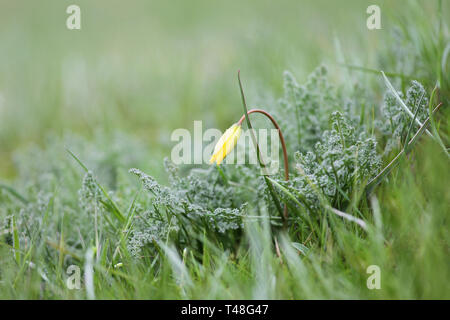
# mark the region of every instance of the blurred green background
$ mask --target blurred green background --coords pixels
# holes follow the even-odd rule
[[[12,155],[15,150],[32,143],[41,144],[49,134],[61,135],[72,132],[90,137],[98,131],[109,133],[120,131],[135,135],[146,144],[154,160],[159,161],[171,146],[170,135],[172,130],[182,127],[192,130],[194,120],[204,120],[204,127],[226,128],[238,118],[241,112],[240,98],[236,78],[237,69],[241,70],[250,104],[262,101],[264,97],[278,98],[282,92],[282,71],[291,70],[301,82],[318,65],[323,62],[329,66],[332,78],[341,78],[345,70],[337,64],[337,59],[368,67],[376,67],[376,53],[386,40],[393,25],[412,2],[402,1],[220,1],[80,1],[16,1],[0,0],[0,177],[8,179],[15,176]],[[382,30],[369,31],[366,26],[366,9],[371,3],[381,6]],[[66,7],[75,3],[81,7],[81,30],[66,29]],[[424,1],[420,3],[424,15],[435,16],[437,2]],[[448,21],[448,3],[444,3],[444,21]],[[337,42],[342,50],[337,50]]]

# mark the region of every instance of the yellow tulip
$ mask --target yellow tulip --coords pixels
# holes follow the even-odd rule
[[[215,147],[214,152],[210,160],[210,164],[215,162],[220,165],[224,158],[232,151],[236,144],[240,136],[241,132],[241,124],[235,124],[225,131],[225,133],[221,137]]]

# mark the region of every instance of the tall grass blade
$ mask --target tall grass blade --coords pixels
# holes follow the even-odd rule
[[[7,191],[16,198],[24,204],[28,204],[28,200],[24,197],[18,192],[13,188],[5,184],[1,183],[0,184],[0,189],[3,189]]]
[[[450,155],[439,134],[436,123],[435,118],[432,111],[432,103],[436,95],[437,89],[437,87],[435,87],[431,95],[428,107],[430,121],[433,134],[437,142],[440,146],[448,158],[450,159]]]
[[[365,186],[366,194],[370,194],[375,186],[379,184],[392,170],[394,168],[398,165],[400,161],[406,153],[405,150],[409,152],[414,145],[425,130],[425,128],[429,125],[430,117],[425,120],[425,121],[421,127],[409,142],[407,146],[401,150],[399,154],[374,178]],[[439,110],[443,103],[441,103],[433,110],[432,115],[433,115]]]
[[[95,181],[95,182],[98,187],[101,191],[104,196],[109,202],[111,210],[111,211],[114,215],[120,222],[124,223],[126,220],[123,214],[116,204],[111,198],[109,195],[100,183],[96,180]],[[77,156],[68,149],[66,149],[69,154],[74,158],[79,165],[83,168],[85,172],[89,172],[89,170],[81,161]]]
[[[381,73],[385,82],[387,87],[391,90],[392,93],[399,103],[400,105],[409,116],[414,119],[415,118],[415,121],[421,128],[423,124],[418,119],[414,117],[414,115],[408,107],[403,101],[400,97],[398,93],[393,86],[382,70]],[[433,138],[433,136],[428,130],[424,130],[429,136]]]
[[[20,244],[17,226],[15,217],[13,214],[12,219],[12,224],[13,240],[13,244],[15,260],[20,267],[21,258],[20,253]]]
[[[335,208],[333,208],[330,206],[328,206],[327,209],[331,212],[349,221],[353,222],[357,224],[363,229],[366,231],[367,231],[367,227],[366,222],[361,219],[355,217],[347,213],[341,211]]]

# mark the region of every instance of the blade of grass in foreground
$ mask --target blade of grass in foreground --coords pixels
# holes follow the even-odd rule
[[[101,184],[96,181],[98,180],[95,180],[95,182],[98,187],[101,191],[102,193],[109,202],[111,209],[111,210],[114,215],[120,222],[124,223],[126,220],[123,214],[120,210],[116,204],[111,198]],[[89,172],[89,170],[81,161],[77,156],[68,149],[66,149],[67,151],[85,171],[85,172]]]
[[[392,93],[406,113],[412,118],[416,120],[415,121],[421,128],[423,124],[416,118],[412,112],[403,101],[400,97],[398,93],[393,86],[382,70],[381,73],[385,82],[387,87],[391,90]],[[429,131],[425,129],[425,131],[430,137],[434,138],[432,134]]]
[[[355,217],[351,215],[341,211],[334,208],[329,205],[326,205],[325,208],[329,211],[349,221],[355,222],[357,224],[363,229],[367,231],[367,226],[365,222],[361,219]],[[285,188],[274,180],[269,178],[272,183],[276,186],[290,198],[298,205],[303,208],[303,205],[299,202],[297,198]],[[312,227],[312,223],[311,223],[309,215],[305,215],[311,227]]]
[[[367,226],[365,222],[361,219],[355,217],[347,213],[341,211],[330,206],[328,206],[327,209],[331,212],[349,221],[353,222],[357,224],[363,229],[366,231],[367,231]]]
[[[20,244],[19,240],[18,231],[16,224],[15,216],[13,214],[12,219],[12,223],[13,241],[14,253],[15,259],[18,265],[20,266],[21,259],[20,254]]]
[[[381,74],[380,70],[365,67],[348,64],[342,63],[338,63],[338,65],[345,67],[352,70],[356,70],[364,72],[376,74]],[[422,82],[426,81],[422,78],[418,78],[413,76],[405,75],[400,73],[390,72],[384,72],[387,76],[392,77],[400,78],[404,80],[419,80]]]
[[[411,122],[406,135],[405,139],[403,143],[404,144],[403,148],[404,148],[406,153],[408,152],[407,147],[408,147],[408,143],[407,143],[409,140],[410,134],[415,122],[415,120],[420,110],[420,103],[421,102],[419,102],[416,108],[416,110],[414,114],[414,117]],[[421,101],[423,97],[424,94],[421,95],[420,101]]]
[[[384,177],[390,173],[394,167],[398,165],[401,160],[412,148],[419,138],[423,133],[428,125],[430,121],[430,117],[428,117],[420,128],[409,142],[391,162],[374,178],[365,186],[366,194],[370,194],[374,187],[380,183]],[[440,103],[433,111],[431,114],[433,116],[441,107],[443,103]]]
[[[431,128],[435,138],[437,142],[441,147],[448,158],[450,158],[450,156],[440,136],[436,125],[435,120],[432,109],[432,103],[436,94],[437,90],[437,87],[435,87],[432,92],[429,103],[428,107],[429,111],[429,116],[431,124]]]
[[[15,189],[9,186],[2,183],[0,183],[0,189],[3,189],[7,191],[19,200],[24,204],[28,204],[28,200],[17,192]]]
[[[304,207],[304,205],[298,201],[298,199],[286,188],[280,184],[276,181],[272,179],[267,177],[267,178],[271,183],[272,184],[276,186],[280,191],[284,193],[291,199],[300,207]],[[315,229],[310,217],[308,214],[305,214],[304,217],[307,221],[312,231],[315,232]]]

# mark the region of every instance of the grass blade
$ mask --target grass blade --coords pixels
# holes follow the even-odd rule
[[[269,175],[267,171],[266,165],[262,162],[262,158],[259,147],[253,129],[252,125],[249,118],[248,111],[241,81],[240,76],[240,71],[238,71],[238,80],[242,101],[244,112],[245,117],[248,128],[250,131],[253,143],[257,152],[258,162],[263,172],[264,179],[268,188],[272,198],[280,215],[285,221],[286,217],[281,208],[280,202],[275,193],[272,185],[269,178],[267,176]]]
[[[423,133],[428,125],[430,121],[430,117],[426,119],[426,120],[421,127],[414,136],[405,147],[400,152],[381,172],[366,185],[366,195],[370,194],[374,187],[380,183],[384,177],[388,175],[392,170],[392,169],[398,165],[403,156],[407,154],[412,148],[419,138]],[[433,115],[439,110],[442,105],[442,102],[433,110],[432,115]]]
[[[95,180],[95,182],[98,187],[101,191],[104,196],[109,202],[109,207],[111,211],[114,215],[120,222],[124,223],[126,220],[123,214],[116,204],[111,198],[109,195],[100,183],[99,184],[97,180]],[[68,153],[72,156],[73,160],[74,158],[78,164],[83,168],[85,172],[89,172],[89,170],[81,161],[77,156],[68,149],[66,149]]]
[[[3,189],[7,191],[12,195],[22,202],[24,204],[28,204],[28,200],[24,197],[13,188],[9,186],[2,183],[0,183],[0,189]]]
[[[13,244],[15,260],[20,267],[21,258],[20,253],[20,244],[19,240],[18,231],[16,223],[15,217],[13,214],[12,219],[12,224],[13,240]]]
[[[420,119],[415,118],[413,113],[411,111],[403,101],[398,94],[398,93],[393,86],[382,70],[381,73],[385,82],[387,86],[391,91],[394,96],[400,104],[401,106],[404,110],[411,118],[415,119],[415,121],[421,128],[423,124],[418,120]],[[425,130],[425,131],[429,136],[433,138],[433,135],[427,130]]]
[[[365,222],[361,219],[355,217],[347,213],[341,211],[330,206],[328,206],[327,209],[331,212],[349,221],[353,222],[357,224],[363,229],[366,231],[367,231],[367,226]]]
[[[376,74],[381,74],[380,70],[365,67],[348,64],[343,63],[339,63],[339,65],[347,68],[353,70]],[[413,76],[401,74],[402,73],[388,72],[384,72],[386,76],[400,78],[404,80],[419,80],[422,82],[425,80],[422,78],[418,78]]]
[[[432,103],[436,94],[437,90],[437,87],[435,87],[432,92],[429,103],[428,107],[429,111],[429,116],[431,124],[432,131],[437,143],[438,143],[443,150],[447,157],[450,159],[450,155],[447,150],[439,134],[434,117],[432,110]]]

